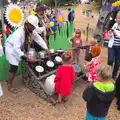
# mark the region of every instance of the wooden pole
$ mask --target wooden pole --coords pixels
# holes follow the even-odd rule
[[[3,14],[4,12],[3,3],[2,0],[0,4],[2,5],[0,5],[1,11],[1,15],[2,27],[2,41],[1,41],[3,46],[4,46],[4,42],[5,38],[4,33],[4,21]]]
[[[87,28],[87,32],[86,35],[87,33],[86,37],[86,41],[88,41],[88,37],[89,31],[89,24],[88,22]]]
[[[55,0],[55,15],[57,12],[57,0]]]

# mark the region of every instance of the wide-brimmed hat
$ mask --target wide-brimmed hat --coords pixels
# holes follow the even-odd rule
[[[47,6],[41,3],[38,3],[36,6],[36,12],[42,11],[46,11],[47,7]]]

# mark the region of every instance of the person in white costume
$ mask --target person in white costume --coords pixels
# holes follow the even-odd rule
[[[39,21],[37,17],[33,15],[29,15],[27,19],[23,26],[19,28],[12,34],[8,37],[5,43],[5,49],[6,57],[10,65],[10,68],[8,82],[8,89],[11,93],[12,92],[16,93],[17,91],[12,85],[15,75],[16,74],[19,63],[21,57],[24,57],[31,61],[33,61],[35,60],[26,55],[24,51],[22,51],[22,48],[25,48],[25,46],[29,46],[29,45],[32,41],[33,40],[41,47],[47,51],[48,49],[48,48],[45,42],[42,38],[36,31],[35,29],[39,27],[38,26]]]

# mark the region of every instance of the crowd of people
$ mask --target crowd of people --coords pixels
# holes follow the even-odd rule
[[[100,45],[96,42],[96,40],[91,41],[88,46],[88,52],[86,52],[86,59],[88,62],[84,65],[86,73],[87,80],[89,84],[87,88],[84,90],[83,95],[83,99],[85,100],[87,109],[86,116],[86,120],[106,120],[106,117],[111,104],[116,95],[117,99],[118,110],[120,110],[120,94],[119,90],[120,86],[120,75],[118,76],[117,77],[118,73],[120,61],[120,55],[119,57],[120,49],[120,13],[118,13],[116,19],[116,23],[114,24],[112,28],[109,32],[108,38],[110,39],[108,47],[108,65],[104,63],[101,63],[100,58],[101,49]],[[35,63],[36,59],[29,57],[26,53],[31,43],[34,44],[36,51],[41,51],[39,50],[44,49],[48,54],[49,55],[50,54],[47,44],[48,46],[47,39],[47,34],[49,37],[49,20],[44,14],[46,10],[46,8],[43,4],[39,3],[36,7],[36,10],[34,14],[27,17],[27,19],[22,27],[18,28],[12,35],[9,35],[5,43],[5,51],[6,57],[10,65],[8,84],[8,89],[10,92],[17,93],[17,91],[12,85],[19,63],[19,62],[21,58],[25,58],[31,61]],[[80,64],[80,50],[83,49],[87,49],[83,47],[83,42],[81,37],[81,33],[80,29],[76,29],[75,34],[73,37],[67,39],[72,42],[72,52],[66,51],[61,56],[63,61],[62,65],[58,67],[54,81],[55,85],[54,90],[58,95],[57,103],[67,102],[72,90],[72,84],[75,79],[75,72],[72,63]],[[112,77],[116,82],[115,85],[112,81]],[[112,67],[112,66],[114,62],[114,67]],[[112,70],[113,69],[113,73],[112,75]]]
[[[108,66],[107,63],[103,63],[101,62],[99,57],[101,52],[101,48],[99,44],[95,41],[91,41],[90,50],[89,55],[88,53],[89,58],[91,55],[91,59],[89,59],[87,64],[85,66],[84,64],[86,71],[86,76],[88,79],[89,84],[88,86],[83,93],[83,99],[85,100],[87,109],[86,116],[86,120],[106,120],[106,117],[111,104],[115,96],[117,99],[117,103],[116,101],[117,109],[120,110],[120,74],[118,75],[120,60],[119,54],[120,46],[119,41],[120,43],[120,34],[119,36],[120,30],[120,26],[119,28],[120,22],[120,13],[119,11],[116,17],[116,22],[113,26],[108,32],[108,36],[107,36],[109,40],[108,49]],[[77,63],[81,62],[79,61],[80,55],[80,49],[82,45],[81,33],[79,29],[77,29],[75,34],[76,35],[71,38],[68,39],[72,41],[72,55],[69,53],[65,52],[63,55],[63,65],[59,67],[56,74],[55,83],[55,91],[58,95],[58,103],[68,100],[68,96],[70,95],[72,87],[72,83],[75,79],[75,75],[73,69],[72,64],[70,64],[70,59],[75,62]],[[112,80],[112,79],[115,80],[115,85]],[[114,68],[113,66],[114,63]]]

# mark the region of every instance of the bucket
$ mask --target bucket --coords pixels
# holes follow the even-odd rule
[[[76,64],[73,64],[73,66],[75,73],[79,73],[81,71],[80,67]]]
[[[54,92],[54,83],[55,75],[52,75],[48,77],[47,78],[44,85],[46,90],[49,95],[52,95]]]

